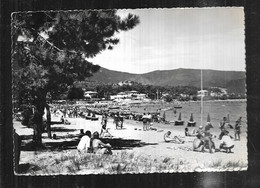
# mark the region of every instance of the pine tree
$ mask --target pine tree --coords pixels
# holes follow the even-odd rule
[[[100,67],[89,62],[86,58],[91,58],[108,49],[111,50],[120,40],[114,36],[116,33],[134,28],[140,22],[137,16],[130,14],[124,19],[117,15],[115,10],[104,10],[102,11],[90,11],[48,12],[26,13],[16,13],[12,15],[12,27],[13,61],[14,93],[15,99],[20,105],[27,104],[35,108],[35,112],[32,121],[34,128],[34,141],[41,146],[42,142],[42,125],[44,110],[47,105],[46,96],[55,96],[65,91],[77,80],[83,80],[98,71]],[[50,128],[48,128],[48,136],[51,137]]]

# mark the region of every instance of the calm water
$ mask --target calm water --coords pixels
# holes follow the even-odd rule
[[[206,123],[208,114],[209,113],[211,121],[211,122],[216,129],[223,118],[225,116],[227,117],[229,113],[230,124],[234,125],[236,120],[241,116],[242,118],[242,127],[246,127],[247,123],[246,106],[246,101],[204,101],[203,104],[203,126]],[[176,109],[177,114],[174,114],[174,110],[170,110],[165,112],[166,116],[166,120],[169,121],[174,121],[178,119],[179,115],[179,113],[181,113],[182,119],[186,123],[190,118],[192,112],[193,114],[193,118],[197,123],[198,127],[201,123],[201,103],[199,102],[186,102],[188,103],[183,103],[181,104],[182,108],[180,109]],[[153,105],[149,105],[138,107],[132,107],[131,110],[142,113],[145,112],[155,112],[157,109],[162,108],[173,107],[173,104],[157,104]],[[164,112],[161,112],[161,116],[164,113]]]

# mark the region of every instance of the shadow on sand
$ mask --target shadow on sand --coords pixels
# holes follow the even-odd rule
[[[23,151],[44,151],[48,150],[52,151],[63,150],[76,149],[78,144],[80,140],[79,135],[71,135],[71,137],[67,137],[65,138],[70,138],[72,139],[68,141],[64,141],[58,140],[62,138],[63,137],[57,136],[57,138],[51,142],[44,142],[43,146],[41,147],[36,147],[34,143],[32,141],[26,142],[22,142],[21,149]],[[131,139],[113,138],[111,139],[107,138],[105,139],[101,139],[104,143],[108,143],[112,146],[112,150],[118,150],[131,149],[137,147],[143,147],[149,145],[156,145],[159,143],[150,143],[142,142],[141,140]]]

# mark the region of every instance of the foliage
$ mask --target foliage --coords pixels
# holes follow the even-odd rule
[[[146,156],[127,151],[117,152],[116,154],[108,155],[98,155],[86,153],[80,153],[73,151],[54,152],[52,151],[51,155],[46,154],[44,157],[38,157],[32,160],[30,164],[32,166],[24,174],[36,175],[39,174],[79,174],[106,173],[115,174],[134,173],[169,172],[180,172],[209,170],[213,170],[213,171],[226,169],[231,170],[241,170],[246,169],[247,165],[240,161],[229,161],[225,162],[221,160],[211,161],[213,162],[196,163],[185,160],[172,158],[168,157],[153,158]]]
[[[82,89],[80,88],[73,87],[71,88],[70,89],[68,93],[67,98],[67,99],[71,100],[76,99],[83,99],[84,97],[84,93]]]
[[[42,118],[46,104],[46,96],[48,92],[51,97],[64,92],[73,84],[75,80],[83,80],[87,77],[91,76],[101,68],[85,59],[94,57],[98,54],[107,49],[112,49],[120,40],[114,36],[117,32],[129,30],[139,23],[138,17],[130,14],[126,18],[122,19],[117,15],[115,10],[108,10],[104,11],[91,11],[49,12],[25,13],[16,13],[12,15],[12,33],[14,80],[14,100],[20,104],[31,104],[35,106],[37,115],[36,118],[37,122],[38,136],[42,134],[39,132],[42,122]]]

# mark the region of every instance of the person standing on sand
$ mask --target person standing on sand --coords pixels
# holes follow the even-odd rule
[[[86,131],[85,134],[81,139],[77,147],[78,151],[85,151],[89,153],[91,153],[91,133],[90,131]]]
[[[240,140],[241,125],[241,121],[242,117],[241,117],[236,121],[235,126],[235,136],[234,134],[235,140]]]
[[[143,131],[146,131],[147,129],[147,124],[148,120],[146,114],[144,113],[142,117],[143,127]]]
[[[94,132],[93,135],[92,143],[93,151],[94,154],[112,154],[111,147],[111,146],[108,142],[108,144],[103,143],[99,138],[99,134],[98,132]]]
[[[210,132],[210,128],[212,128],[212,126],[210,122],[207,122],[207,125],[205,126],[203,142],[204,142],[202,149],[202,152],[204,152],[204,148],[208,148],[210,153],[212,153],[215,149],[215,145],[213,141],[212,140],[212,134]]]
[[[103,113],[101,121],[101,125],[102,125],[100,136],[102,133],[102,132],[106,130],[108,116],[107,113]]]
[[[152,114],[151,116],[150,112],[148,112],[147,119],[146,130],[149,130],[150,129],[150,125],[152,122]]]
[[[115,112],[114,118],[114,122],[116,126],[116,130],[118,128],[119,124],[119,120],[120,116],[119,118],[119,112],[117,112],[116,114]]]
[[[220,122],[220,126],[219,127],[221,131],[220,135],[219,136],[219,140],[223,139],[222,138],[223,135],[224,137],[224,135],[227,130],[226,131],[227,127],[227,121],[226,117],[223,117],[223,121]]]

